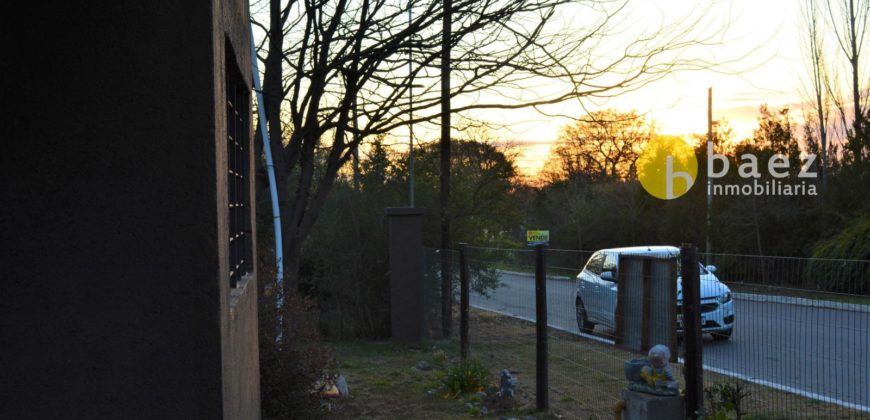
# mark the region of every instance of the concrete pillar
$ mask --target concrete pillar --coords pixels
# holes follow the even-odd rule
[[[681,420],[685,418],[685,411],[683,398],[679,396],[658,396],[625,389],[621,392],[622,399],[625,403],[624,412],[622,416],[622,420]]]
[[[424,208],[394,207],[385,209],[389,222],[391,320],[391,335],[393,340],[416,347],[421,347],[424,332],[423,275],[423,262],[424,258],[422,236],[422,217],[425,213]]]

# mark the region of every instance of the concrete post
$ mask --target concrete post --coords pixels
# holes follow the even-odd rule
[[[658,396],[625,389],[620,393],[624,403],[624,411],[621,417],[624,420],[681,420],[685,419],[684,399],[679,396]]]
[[[415,347],[421,347],[424,332],[423,269],[422,216],[426,213],[423,208],[394,207],[385,209],[389,222],[391,334],[393,340]]]

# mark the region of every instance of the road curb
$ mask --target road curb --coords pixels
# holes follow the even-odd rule
[[[734,299],[757,302],[776,303],[819,308],[824,308],[850,311],[864,313],[870,313],[870,305],[854,304],[803,298],[769,295],[764,295],[744,293],[733,293]]]
[[[732,293],[733,297],[738,300],[768,303],[774,303],[785,304],[808,307],[832,309],[863,313],[870,313],[870,305],[854,304],[822,300],[782,296],[745,293]],[[534,277],[534,274],[507,270],[500,270],[501,273],[523,276]],[[548,279],[566,281],[574,281],[574,278],[563,276],[553,276],[547,275]]]
[[[529,277],[534,278],[535,274],[533,272],[531,273],[515,271],[507,270],[498,270],[499,273],[509,274],[513,275]],[[547,280],[554,280],[573,281],[574,279],[573,277],[561,276],[547,275]]]

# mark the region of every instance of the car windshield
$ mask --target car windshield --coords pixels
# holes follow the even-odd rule
[[[711,274],[701,262],[699,262],[699,275]],[[678,273],[681,273],[681,258],[676,258],[676,262],[677,270]]]
[[[604,254],[599,252],[593,255],[586,266],[586,270],[590,271],[596,274],[600,274],[602,271],[604,260]]]

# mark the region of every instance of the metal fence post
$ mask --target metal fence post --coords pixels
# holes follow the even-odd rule
[[[535,279],[536,285],[535,289],[536,315],[536,385],[537,407],[538,411],[544,411],[548,410],[548,358],[547,335],[547,302],[546,279],[545,251],[546,246],[541,244],[535,246],[536,261],[535,268]]]
[[[451,249],[441,249],[441,310],[442,332],[443,338],[450,338],[452,333],[452,314],[453,288],[452,284],[453,266]]]
[[[467,244],[460,242],[459,249],[460,279],[461,292],[460,301],[460,342],[461,360],[463,364],[467,361],[469,350],[469,280],[467,254]]]
[[[686,386],[686,419],[693,419],[697,417],[696,413],[703,408],[703,378],[702,355],[702,340],[701,321],[699,264],[697,250],[694,246],[685,244],[680,249],[681,259],[682,302],[684,330],[685,358],[684,370]]]

